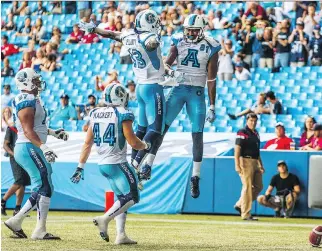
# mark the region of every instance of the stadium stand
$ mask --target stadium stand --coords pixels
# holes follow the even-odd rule
[[[283,115],[260,115],[260,132],[273,132],[275,122],[280,121],[284,123],[288,134],[295,136],[300,136],[305,115],[316,116],[317,120],[321,122],[322,106],[322,66],[305,66],[303,67],[282,67],[279,72],[274,72],[268,68],[251,68],[252,80],[238,81],[234,79],[230,81],[217,81],[217,88],[216,111],[217,119],[214,124],[205,123],[205,132],[236,132],[244,123],[243,117],[236,121],[230,121],[227,112],[236,113],[251,106],[256,101],[258,93],[262,92],[273,91],[283,104]],[[95,76],[99,75],[105,77],[113,68],[119,72],[119,81],[125,85],[127,81],[134,78],[130,65],[120,64],[120,57],[118,53],[109,54],[109,50],[113,40],[103,39],[98,43],[88,44],[66,44],[65,41],[73,29],[73,25],[78,22],[79,18],[76,10],[74,14],[48,14],[40,16],[46,29],[45,40],[49,41],[53,27],[58,26],[62,33],[58,52],[66,51],[70,53],[64,55],[60,53],[59,69],[51,72],[47,71],[40,72],[46,81],[48,89],[41,94],[42,99],[51,114],[59,105],[59,97],[64,93],[70,95],[72,104],[79,105],[86,103],[88,94],[93,94],[100,98],[100,93],[95,90]],[[223,16],[230,20],[236,17],[237,10],[241,8],[247,9],[246,3],[208,2],[196,1],[194,5],[200,7],[196,11],[206,15],[212,11],[222,10]],[[170,131],[175,132],[191,131],[191,127],[184,109],[171,126]],[[49,120],[50,128],[58,128],[63,126],[70,131],[81,131],[85,121],[61,121]],[[221,41],[222,37],[232,40],[236,51],[240,45],[231,32],[232,28],[223,30],[208,30],[207,34]],[[15,36],[15,31],[3,31],[2,35],[9,36],[9,42],[22,48],[27,46],[29,38],[25,36]],[[168,10],[180,3],[145,2],[138,6],[146,9],[146,5],[161,14],[164,9]],[[8,57],[11,65],[16,73],[21,63],[23,51]],[[92,9],[99,21],[102,16],[100,10],[106,3],[102,2],[92,2]],[[1,2],[2,24],[6,21],[7,14],[11,7],[11,3]],[[168,53],[170,45],[170,36],[162,36],[162,50],[164,57]],[[11,85],[13,92],[16,93],[13,77],[1,77],[1,83]],[[282,7],[282,2],[264,2],[260,4],[265,8],[270,7]],[[26,16],[15,16],[13,20],[17,27],[22,27]],[[36,8],[38,2],[27,2],[31,11]],[[131,101],[130,108],[137,114],[137,105]],[[43,6],[49,11],[51,7],[50,2],[43,2]],[[293,25],[296,21],[294,12],[289,12]],[[32,25],[39,16],[31,15]],[[165,5],[170,3],[170,7]],[[39,48],[38,44],[35,49]]]

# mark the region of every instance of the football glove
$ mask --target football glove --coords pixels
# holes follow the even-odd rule
[[[58,157],[54,152],[54,151],[44,144],[42,144],[41,146],[40,144],[40,149],[41,149],[47,162],[50,163],[54,163],[56,158]]]
[[[54,136],[55,138],[60,139],[66,141],[68,140],[69,136],[69,134],[62,128],[56,130],[48,129],[48,135]]]
[[[215,119],[215,114],[214,107],[212,104],[208,110],[206,120],[207,121],[211,123],[213,123]]]
[[[88,23],[81,20],[78,25],[80,29],[81,30],[88,33],[94,33],[96,27],[97,27],[95,23],[92,21]]]
[[[269,201],[269,200],[272,196],[270,193],[269,195],[265,195],[265,200],[268,201]]]
[[[77,167],[74,173],[70,179],[72,182],[76,184],[79,183],[80,179],[84,180],[84,169],[79,167]]]
[[[172,78],[174,78],[177,83],[183,83],[185,80],[185,74],[177,71],[171,70],[173,71],[169,72],[169,76]]]

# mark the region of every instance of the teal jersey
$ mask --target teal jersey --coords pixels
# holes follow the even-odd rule
[[[93,132],[94,138],[94,144],[96,145],[97,151],[100,157],[98,165],[111,164],[115,164],[122,163],[126,162],[127,146],[126,140],[123,131],[122,122],[127,120],[134,121],[134,116],[132,112],[122,107],[103,107],[93,109],[90,113],[90,124]]]

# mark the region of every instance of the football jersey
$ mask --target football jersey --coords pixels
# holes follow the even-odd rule
[[[127,151],[127,145],[125,137],[123,133],[122,122],[127,120],[134,121],[134,116],[132,112],[122,107],[103,107],[93,109],[90,113],[90,125],[91,125],[94,137],[94,144],[96,144],[97,152],[100,156],[99,165],[108,164],[114,164],[123,163],[127,161],[126,157]]]
[[[24,93],[19,93],[15,98],[12,103],[13,109],[13,116],[16,127],[18,131],[18,138],[16,143],[25,143],[30,141],[25,135],[20,121],[18,115],[21,110],[25,108],[31,107],[35,109],[34,118],[34,130],[39,137],[42,143],[46,143],[47,139],[48,132],[48,128],[46,123],[47,113],[43,106],[43,105],[40,99],[32,94]]]
[[[171,45],[176,47],[178,51],[177,62],[177,71],[180,72],[185,73],[185,80],[186,80],[183,84],[195,86],[199,86],[204,87],[206,83],[207,79],[207,69],[210,58],[221,49],[221,45],[214,38],[207,36],[198,43],[193,43],[185,41],[183,33],[175,33],[171,38]]]
[[[164,67],[161,52],[160,46],[156,49],[152,51],[148,51],[146,48],[146,44],[149,39],[153,36],[158,36],[154,33],[150,33],[136,34],[133,30],[131,31],[122,33],[121,38],[122,43],[128,51],[130,55],[133,62],[133,70],[139,84],[152,84],[159,83],[164,81]]]

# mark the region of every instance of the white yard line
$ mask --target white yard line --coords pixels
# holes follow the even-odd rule
[[[321,223],[321,221],[314,224],[283,223],[265,222],[260,222],[260,218],[258,222],[232,221],[228,221],[208,220],[196,220],[174,219],[162,219],[148,218],[150,219],[144,218],[133,218],[132,219],[130,215],[127,219],[129,221],[146,222],[150,222],[173,223],[179,223],[198,224],[221,225],[243,225],[258,226],[281,227],[293,227],[300,228],[298,227],[310,228],[314,228],[317,224]],[[84,217],[62,216],[48,216],[48,222],[87,222],[85,221],[91,222],[94,217]]]

